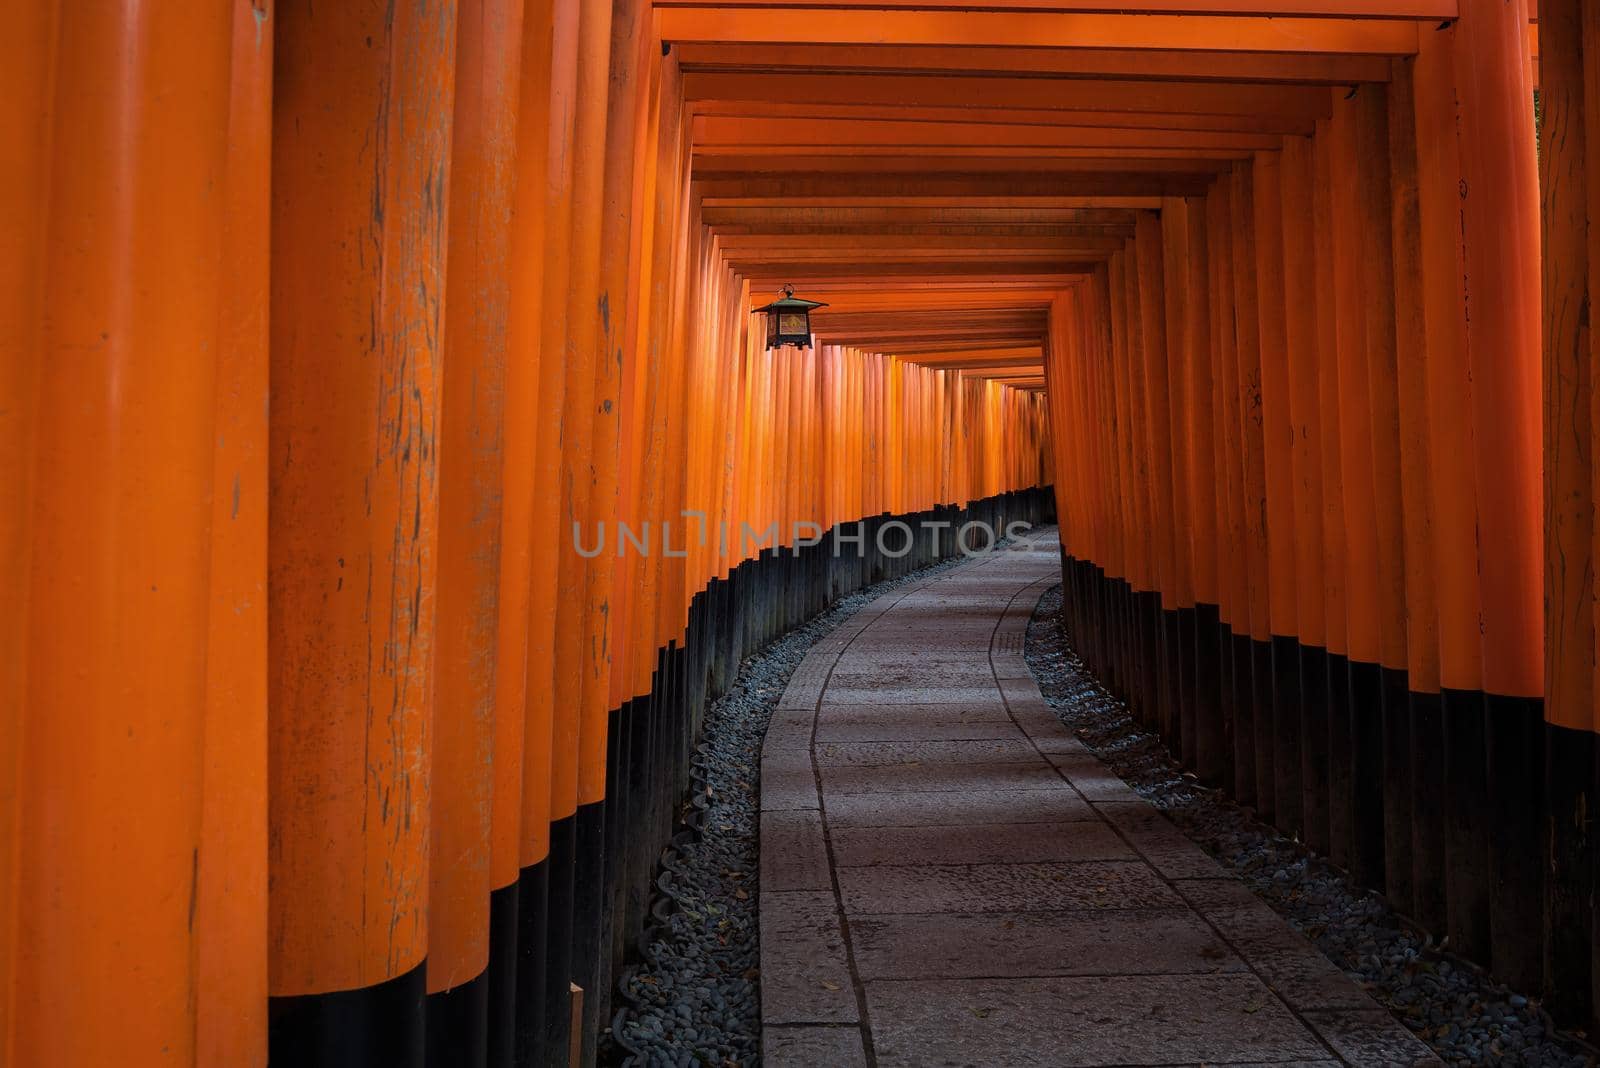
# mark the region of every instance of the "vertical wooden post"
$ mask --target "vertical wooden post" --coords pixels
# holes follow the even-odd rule
[[[1296,647],[1293,664],[1279,663],[1274,652],[1274,676],[1297,700],[1300,726],[1300,766],[1290,772],[1300,785],[1299,805],[1288,799],[1283,803],[1298,814],[1302,840],[1326,846],[1328,829],[1328,725],[1326,673],[1328,624],[1324,572],[1323,431],[1318,389],[1322,355],[1318,332],[1318,307],[1327,297],[1317,284],[1317,248],[1312,141],[1306,137],[1285,138],[1281,161],[1281,198],[1284,269],[1284,327],[1291,466],[1294,497],[1293,523],[1296,590]]]
[[[1366,402],[1372,438],[1372,533],[1375,547],[1378,654],[1376,673],[1368,684],[1380,713],[1380,748],[1383,863],[1380,874],[1386,893],[1406,915],[1411,913],[1411,756],[1407,669],[1409,662],[1406,591],[1405,512],[1408,503],[1403,494],[1400,410],[1398,396],[1396,318],[1397,305],[1387,90],[1378,84],[1363,87],[1352,100],[1358,183],[1357,210],[1362,221],[1361,271],[1367,380]]]
[[[1299,834],[1302,793],[1300,774],[1302,741],[1301,707],[1299,698],[1297,532],[1293,452],[1296,445],[1290,391],[1290,360],[1305,356],[1288,352],[1284,218],[1284,166],[1280,152],[1257,152],[1254,158],[1254,227],[1260,340],[1260,409],[1262,422],[1268,577],[1269,645],[1257,659],[1257,689],[1271,714],[1269,750],[1258,757],[1270,766],[1270,775],[1258,775],[1258,790],[1273,789],[1272,806],[1264,809],[1286,833]]]
[[[1446,930],[1444,887],[1444,786],[1438,729],[1440,710],[1440,640],[1437,595],[1438,568],[1434,565],[1435,487],[1427,376],[1435,340],[1428,335],[1426,308],[1429,264],[1424,250],[1418,143],[1412,61],[1396,61],[1388,95],[1389,147],[1391,181],[1398,441],[1405,562],[1403,605],[1407,650],[1407,741],[1411,754],[1407,792],[1411,826],[1387,846],[1391,886],[1404,877],[1410,888],[1410,914],[1431,931]],[[1393,867],[1397,860],[1409,866],[1404,876]]]
[[[423,1057],[423,963],[427,950],[429,812],[438,522],[439,384],[456,15],[454,3],[403,5],[392,13],[296,0],[280,5],[273,157],[272,383],[269,614],[271,725],[270,927],[273,1061],[303,1064],[420,1065]]]
[[[152,1065],[195,1062],[202,945],[221,934],[194,926],[205,799],[208,628],[213,600],[210,572],[219,342],[234,326],[222,285],[230,111],[232,5],[177,2],[152,6],[94,3],[21,12],[20,36],[4,45],[7,99],[5,150],[24,149],[5,184],[3,268],[0,443],[19,450],[4,460],[6,516],[0,522],[8,605],[0,667],[0,742],[17,742],[0,757],[0,817],[7,820],[0,872],[1,931],[0,1013],[12,1033],[0,1056],[23,1065]],[[229,588],[243,578],[249,559],[230,559]],[[31,116],[12,109],[47,102]]]
[[[1466,339],[1473,384],[1472,407],[1479,511],[1480,576],[1484,609],[1484,684],[1487,718],[1491,968],[1513,986],[1533,987],[1542,973],[1540,829],[1544,660],[1541,414],[1539,192],[1526,38],[1528,6],[1524,0],[1465,7],[1456,25],[1456,77],[1462,186],[1461,217],[1466,269],[1461,280],[1468,313]]]
[[[1461,176],[1456,129],[1455,54],[1457,30],[1453,27],[1425,36],[1411,68],[1418,153],[1419,227],[1424,265],[1424,326],[1427,336],[1426,382],[1431,450],[1434,524],[1431,545],[1437,603],[1441,693],[1436,720],[1426,702],[1414,708],[1414,744],[1443,752],[1441,775],[1445,794],[1443,861],[1447,934],[1458,953],[1481,961],[1488,958],[1488,852],[1486,840],[1482,615],[1477,532],[1478,498],[1475,471],[1475,418],[1470,418],[1472,381],[1465,340],[1468,312],[1460,287],[1465,266],[1459,205]]]
[[[232,31],[233,53],[223,257],[227,265],[221,302],[216,399],[204,784],[205,793],[194,924],[201,936],[197,1014],[197,1061],[202,1065],[265,1065],[267,1056],[267,855],[268,788],[267,569],[270,172],[273,17],[270,8],[235,0]]]
[[[1594,336],[1589,319],[1594,289],[1591,268],[1600,231],[1591,226],[1600,172],[1588,166],[1588,147],[1600,117],[1600,11],[1574,0],[1546,0],[1540,10],[1542,217],[1544,440],[1546,812],[1543,987],[1549,1012],[1559,1021],[1592,1031],[1597,1015],[1593,990],[1595,842],[1588,826],[1595,788],[1594,711],[1596,659]]]
[[[34,450],[41,362],[39,301],[44,288],[40,267],[47,259],[53,113],[50,109],[60,4],[37,4],[21,8],[17,22],[0,46],[0,95],[9,103],[0,112],[0,149],[14,164],[0,170],[0,398],[8,399],[0,408],[0,596],[10,608],[0,615],[0,841],[7,843],[0,851],[0,1061],[15,1063],[16,1021],[14,1000],[19,958],[20,837],[22,829],[22,750],[24,723]]]
[[[1316,247],[1327,251],[1315,258],[1314,274],[1318,300],[1316,308],[1317,395],[1321,442],[1323,523],[1322,530],[1324,601],[1326,612],[1326,655],[1302,656],[1302,692],[1321,696],[1327,723],[1325,738],[1327,794],[1325,827],[1320,821],[1307,820],[1308,844],[1341,866],[1349,864],[1351,833],[1351,737],[1347,695],[1349,645],[1347,556],[1337,326],[1340,308],[1336,292],[1336,256],[1332,253],[1335,227],[1330,120],[1319,120],[1312,144],[1312,208]],[[1318,724],[1308,723],[1308,736],[1317,732]]]
[[[446,319],[441,382],[438,609],[432,759],[427,1040],[430,1064],[486,1065],[490,1048],[490,957],[506,960],[511,947],[492,948],[492,894],[507,883],[494,880],[492,818],[505,812],[508,778],[520,789],[522,710],[496,707],[504,476],[513,475],[519,497],[530,489],[531,444],[520,426],[508,449],[506,430],[507,345],[511,287],[512,195],[516,180],[519,85],[523,46],[521,0],[462,0],[458,20],[457,75],[450,176]],[[537,376],[537,351],[516,351],[519,377]],[[522,675],[520,658],[504,665],[513,676]],[[501,938],[510,933],[502,917]]]

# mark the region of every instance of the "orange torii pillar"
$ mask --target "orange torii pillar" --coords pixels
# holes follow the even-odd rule
[[[515,788],[511,811],[520,800],[522,713],[498,707],[496,654],[501,570],[502,470],[506,444],[507,323],[511,298],[508,267],[512,197],[516,174],[518,82],[522,51],[522,0],[462,0],[459,10],[456,94],[450,167],[445,332],[440,383],[438,593],[432,760],[427,1041],[429,1064],[479,1066],[489,1062],[491,1047],[504,1064],[514,1009],[502,1003],[509,992],[503,979],[495,991],[503,1000],[491,1015],[491,963],[514,961],[514,923],[508,925],[504,878],[496,879],[491,860],[494,818],[504,819],[507,778]],[[537,361],[519,352],[518,365],[533,364]]]
[[[273,156],[272,381],[269,562],[271,1051],[275,1063],[417,1065],[423,1061],[425,961],[428,952],[430,788],[439,522],[438,460],[449,149],[454,94],[455,6],[403,5],[393,12],[293,0],[280,6]]]
[[[1543,861],[1546,872],[1544,984],[1547,1008],[1557,1020],[1593,1031],[1600,1016],[1593,987],[1596,921],[1593,902],[1595,841],[1588,824],[1595,797],[1596,591],[1595,464],[1595,335],[1589,322],[1596,295],[1593,267],[1600,259],[1594,224],[1600,204],[1589,159],[1600,139],[1600,10],[1580,0],[1544,0],[1539,11],[1542,121],[1544,452],[1545,465],[1546,805],[1549,815]]]
[[[515,1054],[519,1065],[533,1064],[561,1049],[570,1014],[565,933],[569,906],[570,892],[557,877],[554,845],[561,844],[563,865],[571,862],[565,826],[557,828],[553,814],[568,781],[555,775],[557,756],[565,763],[572,748],[575,707],[558,704],[555,683],[558,586],[563,555],[558,548],[573,536],[561,518],[562,427],[567,403],[567,293],[571,278],[572,224],[581,8],[579,0],[535,0],[525,10],[517,195],[518,232],[513,239],[513,270],[526,278],[513,305],[509,342],[514,360],[537,356],[537,375],[509,394],[507,403],[525,405],[535,432],[522,455],[507,451],[506,556],[516,552],[527,556],[526,572],[502,568],[501,660],[524,668],[511,677],[502,672],[496,700],[512,715],[524,711],[524,732],[517,856],[518,871],[515,988]],[[512,496],[531,492],[526,522],[512,530]],[[532,465],[528,472],[513,474],[524,463]]]
[[[1464,335],[1471,386],[1470,404],[1482,613],[1482,740],[1471,730],[1478,709],[1453,717],[1447,704],[1447,768],[1462,768],[1486,783],[1481,812],[1487,840],[1489,964],[1512,985],[1533,987],[1539,979],[1542,937],[1541,799],[1543,790],[1544,652],[1541,414],[1539,197],[1530,75],[1525,43],[1528,5],[1521,0],[1500,4],[1465,6],[1453,30],[1463,265],[1460,300],[1468,310]],[[1466,727],[1457,745],[1456,724]]]
[[[0,530],[8,620],[0,634],[0,833],[6,837],[0,884],[0,1060],[16,1064],[153,1066],[215,1058],[242,1064],[264,1064],[263,704],[260,606],[264,355],[256,304],[266,265],[261,174],[270,53],[247,34],[258,16],[244,4],[28,4],[2,47],[6,111],[0,130],[7,157],[0,264],[0,439],[6,499]],[[209,784],[207,770],[234,780]]]

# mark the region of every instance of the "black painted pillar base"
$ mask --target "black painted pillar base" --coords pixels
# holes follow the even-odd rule
[[[1299,643],[1292,637],[1274,635],[1270,647],[1271,702],[1274,714],[1274,824],[1282,833],[1296,837],[1303,836],[1302,740],[1304,732]]]
[[[1264,822],[1274,823],[1276,819],[1276,769],[1275,764],[1277,713],[1273,703],[1272,643],[1252,638],[1249,649],[1251,664],[1251,698],[1254,728],[1253,755],[1255,776],[1254,793],[1257,813]]]
[[[1384,829],[1384,889],[1391,906],[1404,915],[1414,915],[1412,836],[1414,824],[1413,793],[1416,777],[1411,737],[1411,706],[1407,672],[1383,666],[1380,676],[1383,742],[1383,789],[1382,802]]]
[[[426,1001],[426,1062],[429,1068],[482,1068],[487,1064],[489,976],[486,970],[472,979],[449,990],[428,994]]]
[[[576,816],[568,816],[551,822],[550,849],[545,917],[546,968],[541,1011],[543,1038],[540,1048],[539,1068],[558,1068],[567,1064],[570,1044],[570,984],[573,973],[572,936],[574,926],[574,865],[576,850]],[[522,1011],[529,1011],[525,1000]]]
[[[609,997],[609,990],[604,983],[602,938],[608,901],[605,885],[605,818],[606,802],[602,801],[579,806],[576,816],[576,843],[572,938],[572,982],[583,989],[582,1014],[581,1065],[594,1065],[599,1014]]]
[[[1180,703],[1176,733],[1169,747],[1184,766],[1193,769],[1196,765],[1196,715],[1200,701],[1201,671],[1197,641],[1199,630],[1199,614],[1197,606],[1191,606],[1177,611],[1177,642],[1180,660]]]
[[[1489,955],[1489,853],[1487,835],[1487,760],[1484,698],[1481,691],[1443,690],[1443,712],[1444,762],[1447,801],[1445,830],[1446,860],[1447,930],[1450,948],[1461,956],[1487,965]]]
[[[1330,796],[1328,677],[1329,654],[1325,648],[1301,645],[1299,649],[1299,663],[1302,734],[1301,759],[1301,820],[1304,842],[1314,852],[1328,857],[1330,848],[1329,812]]]
[[[1351,790],[1352,804],[1350,853],[1348,871],[1359,885],[1382,892],[1385,878],[1384,845],[1385,841],[1384,802],[1385,747],[1382,669],[1378,664],[1348,659],[1348,693],[1352,730],[1352,759]]]
[[[1537,989],[1542,980],[1544,872],[1541,863],[1543,828],[1541,819],[1544,790],[1544,735],[1543,703],[1540,699],[1487,695],[1486,700],[1488,775],[1490,894],[1490,967],[1497,977],[1516,989]]]
[[[491,1068],[514,1068],[516,1061],[516,1027],[518,1018],[517,979],[519,936],[520,879],[490,892],[490,938],[489,942],[486,1063]]]
[[[1233,713],[1232,749],[1233,755],[1233,796],[1240,804],[1253,807],[1258,806],[1256,768],[1256,720],[1260,712],[1255,703],[1254,664],[1254,643],[1249,634],[1241,630],[1232,633],[1230,643],[1232,690],[1230,706]]]
[[[1349,661],[1346,656],[1330,652],[1325,660],[1328,772],[1327,810],[1328,840],[1325,854],[1334,865],[1348,870],[1352,858],[1354,801],[1353,796],[1354,754],[1353,749],[1354,729],[1349,698]]]
[[[1454,817],[1449,808],[1442,755],[1445,749],[1442,703],[1440,694],[1412,692],[1408,696],[1411,717],[1412,787],[1412,828],[1410,842],[1412,882],[1412,920],[1440,939],[1447,933],[1445,822]]]
[[[1594,801],[1596,746],[1594,733],[1544,724],[1546,806],[1550,816],[1545,844],[1546,870],[1550,874],[1545,896],[1543,922],[1545,952],[1543,978],[1544,1006],[1560,1026],[1593,1032],[1594,1004],[1594,903],[1595,842],[1588,828]]]
[[[1223,715],[1224,671],[1221,653],[1225,628],[1220,621],[1220,610],[1216,604],[1198,603],[1195,608],[1196,630],[1195,644],[1196,668],[1194,727],[1194,755],[1192,761],[1186,759],[1201,782],[1211,786],[1223,785],[1231,774]]]
[[[425,1052],[425,961],[400,975],[374,985],[353,990],[269,999],[269,1058],[272,1065],[291,1065],[297,1068],[423,1068]]]

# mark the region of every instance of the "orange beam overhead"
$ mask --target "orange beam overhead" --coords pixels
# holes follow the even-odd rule
[[[1458,13],[1457,0],[1269,0],[1149,0],[1134,4],[1117,4],[1099,0],[987,0],[983,3],[972,3],[967,0],[873,0],[871,7],[889,9],[955,9],[994,12],[1048,11],[1124,16],[1143,15],[1194,15],[1275,18],[1454,19]],[[688,8],[693,9],[740,8],[775,10],[849,10],[859,5],[839,0],[740,0],[728,4],[698,0],[654,0],[656,9]]]
[[[685,102],[702,100],[940,107],[966,108],[977,120],[989,111],[1004,109],[1150,112],[1170,114],[1261,115],[1310,121],[1331,115],[1331,99],[1325,90],[1313,87],[1199,82],[864,74],[728,73],[688,73],[683,78]]]
[[[1410,55],[1417,51],[1417,28],[1413,22],[1363,18],[1293,18],[1152,14],[1138,16],[1066,13],[1052,0],[1053,11],[906,10],[900,7],[838,10],[770,4],[729,9],[708,5],[661,6],[657,23],[663,41],[720,41],[740,43],[795,43],[797,35],[814,44],[971,45],[983,46],[1112,49],[1175,49],[1322,54]],[[1228,5],[1209,0],[1211,9]]]
[[[749,44],[689,42],[674,49],[685,71],[800,69],[811,71],[952,71],[1009,75],[1030,74],[1057,74],[1078,76],[1339,84],[1388,81],[1391,74],[1388,57],[1362,54],[1332,55],[1255,52],[1212,52],[1109,49],[1001,48],[959,44],[923,46]]]

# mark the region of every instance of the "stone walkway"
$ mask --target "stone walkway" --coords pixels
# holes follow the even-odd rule
[[[814,647],[791,680],[764,742],[761,784],[761,980],[764,1062],[769,1067],[1285,1064],[1378,1066],[1438,1063],[1422,1045],[1278,917],[1092,756],[1048,710],[1022,658],[1026,624],[1038,599],[1060,577],[1053,530],[1036,534],[1035,551],[1001,551],[878,599]]]

